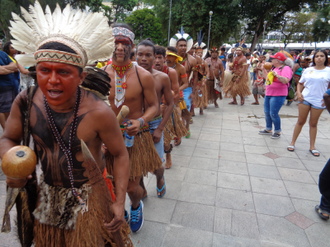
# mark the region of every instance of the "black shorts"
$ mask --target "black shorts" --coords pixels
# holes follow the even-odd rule
[[[12,104],[14,100],[17,95],[16,91],[18,91],[13,87],[0,87],[0,113],[6,113],[10,112]]]

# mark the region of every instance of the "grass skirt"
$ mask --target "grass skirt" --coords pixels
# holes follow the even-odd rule
[[[168,120],[163,131],[164,137],[164,146],[168,146],[173,139],[176,138],[180,138],[186,136],[186,135],[188,132],[183,123],[178,113],[176,108],[174,108],[170,118]]]
[[[112,234],[108,232],[104,226],[104,221],[103,207],[112,205],[103,205],[99,202],[97,194],[89,191],[84,190],[82,195],[87,201],[87,209],[83,213],[81,208],[78,212],[74,211],[78,209],[76,199],[72,194],[71,188],[67,189],[58,187],[50,186],[42,182],[40,186],[39,204],[36,210],[40,207],[39,217],[40,221],[35,219],[34,232],[35,247],[73,247],[71,246],[78,247],[104,247],[106,243],[110,243],[113,247],[117,245],[114,243]],[[58,205],[61,206],[65,205],[66,212],[62,214],[61,220],[74,221],[73,229],[66,229],[65,224],[59,227],[48,224],[39,223],[42,221],[57,218]],[[130,228],[126,222],[124,222],[120,231],[125,247],[133,246],[129,236],[130,236]],[[54,222],[63,223],[60,221],[52,221]],[[53,217],[49,214],[53,213]]]
[[[228,96],[230,94],[234,99],[238,95],[242,97],[243,97],[247,96],[251,94],[251,92],[247,83],[248,77],[247,79],[247,74],[241,78],[239,82],[240,83],[236,83],[236,79],[238,78],[238,75],[233,75],[232,79],[231,80],[225,88],[224,86],[224,90],[225,96]]]
[[[227,85],[228,85],[231,80],[233,76],[232,72],[230,71],[225,71],[223,86],[224,89]]]
[[[208,102],[208,97],[207,95],[208,93],[206,84],[204,84],[203,88],[203,92],[202,97],[199,97],[199,96],[198,92],[201,87],[199,82],[197,85],[196,89],[197,89],[195,93],[194,106],[196,108],[202,108],[206,106],[207,106]]]
[[[207,80],[206,83],[207,91],[206,89],[208,99],[208,103],[211,104],[213,104],[218,97],[218,96],[215,89],[214,88],[214,82],[215,84],[214,80]]]
[[[162,162],[154,146],[154,143],[151,135],[148,130],[144,131],[138,133],[134,138],[134,142],[133,146],[127,149],[129,154],[130,174],[130,181],[135,180],[136,177],[143,176],[147,176],[149,172],[153,172],[158,169],[162,166]],[[107,170],[110,175],[113,175],[113,166],[114,158],[112,154],[107,150],[105,152],[106,166]]]

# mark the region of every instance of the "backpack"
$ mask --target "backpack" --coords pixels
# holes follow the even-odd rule
[[[292,74],[292,77],[288,84],[288,94],[286,98],[288,100],[290,100],[294,98],[295,96],[296,86],[294,77]],[[281,72],[282,70],[285,66],[284,65],[281,69]]]

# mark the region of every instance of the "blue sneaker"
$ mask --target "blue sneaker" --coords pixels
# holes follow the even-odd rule
[[[130,214],[131,216],[130,225],[132,232],[137,232],[142,228],[144,220],[143,215],[143,206],[144,206],[142,201],[141,199],[138,209],[134,210],[132,210],[132,206],[131,205]]]
[[[125,216],[124,217],[126,222],[129,223],[129,215],[126,209],[125,211]]]

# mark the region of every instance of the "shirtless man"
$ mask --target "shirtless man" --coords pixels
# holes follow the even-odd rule
[[[35,218],[34,229],[34,241],[36,246],[54,246],[50,242],[62,243],[66,246],[92,245],[90,235],[82,235],[86,231],[99,241],[100,229],[99,224],[103,224],[108,231],[117,231],[124,221],[124,209],[129,170],[129,163],[128,154],[114,113],[99,97],[89,91],[78,87],[87,75],[83,70],[88,60],[83,58],[84,53],[74,50],[68,46],[72,41],[61,36],[60,41],[53,41],[53,36],[44,41],[37,51],[43,55],[36,59],[36,78],[38,85],[32,99],[32,107],[27,110],[27,89],[20,93],[15,100],[12,106],[5,130],[0,140],[0,157],[2,158],[9,149],[21,143],[24,132],[22,124],[25,120],[22,112],[30,111],[29,126],[36,147],[35,151],[40,159],[42,174],[40,181],[38,193],[39,202],[34,214]],[[116,190],[116,198],[112,206],[114,218],[110,223],[104,224],[104,218],[97,218],[95,212],[102,208],[96,208],[94,192],[88,193],[88,179],[85,166],[90,164],[83,160],[81,145],[81,139],[86,143],[101,172],[105,172],[105,163],[104,156],[101,150],[102,143],[105,143],[114,158],[113,167],[113,172]],[[14,188],[23,188],[28,182],[31,187],[31,175],[24,179],[15,179],[7,178],[7,186]],[[88,199],[90,210],[80,214],[81,207]],[[82,62],[75,65],[69,64],[73,55]],[[82,220],[90,220],[95,223],[87,226],[82,224]],[[55,61],[47,54],[62,56]],[[59,202],[67,206],[62,208]],[[56,221],[60,217],[61,225]],[[61,43],[64,38],[66,42]],[[102,237],[100,242],[104,243]],[[101,205],[105,207],[109,205]]]
[[[177,54],[183,58],[182,62],[179,62],[185,67],[188,79],[189,84],[187,88],[183,90],[184,98],[185,99],[188,110],[190,111],[191,106],[195,96],[196,88],[198,80],[197,63],[195,58],[191,55],[187,53],[187,41],[185,38],[182,38],[177,41],[176,46],[178,52]],[[188,139],[190,136],[190,130],[187,137]],[[188,128],[187,128],[189,131],[189,124],[188,122]],[[192,119],[191,118],[190,123],[192,123]]]
[[[171,116],[172,111],[174,107],[173,96],[171,90],[171,84],[168,76],[161,72],[152,68],[154,63],[155,55],[155,48],[152,42],[148,40],[145,40],[138,44],[137,51],[137,61],[138,65],[142,67],[151,73],[154,80],[155,88],[157,94],[159,106],[161,103],[163,95],[168,106],[162,115],[160,106],[155,116],[149,123],[149,124],[155,147],[162,161],[164,161],[164,148],[163,131],[166,124],[168,120]],[[164,166],[154,171],[157,179],[157,196],[160,198],[164,196],[166,192],[166,187],[164,177]],[[147,110],[149,106],[146,101],[145,108]]]
[[[218,51],[214,46],[213,49],[209,50],[209,52],[211,55],[211,57],[207,58],[205,61],[209,68],[207,72],[207,82],[208,100],[209,104],[215,103],[214,104],[216,109],[217,108],[219,107],[217,103],[218,95],[220,96],[220,99],[222,99],[222,94],[218,92],[214,89],[214,84],[215,82],[214,77],[218,80],[220,80],[220,87],[222,87],[224,79],[224,69],[222,60],[218,58]],[[219,76],[219,71],[221,71],[221,73]]]
[[[169,76],[171,85],[171,89],[174,95],[173,99],[175,105],[178,103],[180,96],[178,77],[176,70],[165,65],[166,49],[161,46],[155,46],[155,50],[154,69],[161,71],[165,73]],[[171,152],[172,148],[170,143],[172,139],[172,135],[182,137],[187,133],[183,132],[182,136],[181,136],[178,128],[181,121],[177,122],[173,125],[174,118],[174,114],[177,114],[177,110],[173,108],[171,116],[169,120],[170,122],[165,126],[166,130],[163,132],[164,136],[164,150],[166,154],[166,161],[165,168],[168,169],[172,167]],[[166,102],[161,106],[162,112],[168,107]]]
[[[184,120],[185,125],[187,130],[189,130],[189,122],[191,118],[191,117],[187,108],[188,107],[184,108],[185,103],[183,92],[188,86],[188,78],[185,67],[178,62],[182,59],[181,57],[177,55],[177,49],[174,47],[167,47],[166,60],[166,62],[167,66],[175,69],[177,73],[179,84],[180,100],[178,104],[176,104],[176,107],[179,114]],[[175,145],[177,146],[181,144],[181,139],[179,136],[176,140]],[[190,131],[188,134],[190,138]],[[180,109],[180,105],[182,106]]]
[[[161,167],[162,163],[157,153],[153,144],[151,134],[148,130],[147,123],[156,116],[159,106],[152,76],[149,72],[138,66],[132,65],[130,58],[131,51],[134,47],[134,35],[130,27],[123,23],[118,23],[113,26],[113,33],[115,37],[115,43],[116,47],[112,60],[112,64],[106,67],[105,70],[109,75],[111,79],[111,86],[109,100],[112,109],[117,116],[124,104],[129,107],[128,121],[125,121],[126,127],[122,126],[122,130],[129,136],[136,136],[133,146],[128,148],[130,159],[130,179],[128,185],[127,192],[132,203],[130,212],[131,216],[130,226],[133,232],[139,231],[143,224],[143,204],[142,199],[145,192],[143,188],[139,184],[142,176],[154,171]],[[107,161],[107,166],[111,164],[112,159],[111,155],[106,155]],[[148,109],[143,111],[145,101],[148,105]],[[128,221],[128,215],[125,211],[125,217]]]
[[[195,56],[194,56],[197,62],[198,76],[198,82],[196,90],[195,97],[194,106],[200,108],[200,115],[203,115],[203,110],[208,104],[208,99],[206,83],[206,75],[209,69],[209,67],[204,65],[207,65],[203,58],[206,53],[206,49],[202,47],[206,45],[204,43],[200,41],[201,42],[194,45],[195,49]]]
[[[236,55],[238,55],[234,58],[233,65],[233,76],[231,80],[228,84],[224,89],[226,96],[229,92],[233,98],[233,101],[228,104],[235,105],[237,105],[236,96],[239,95],[241,99],[241,105],[244,105],[244,97],[245,97],[251,94],[250,90],[247,84],[248,76],[247,72],[248,66],[246,57],[243,54],[243,48],[241,47],[237,47],[236,50]]]

